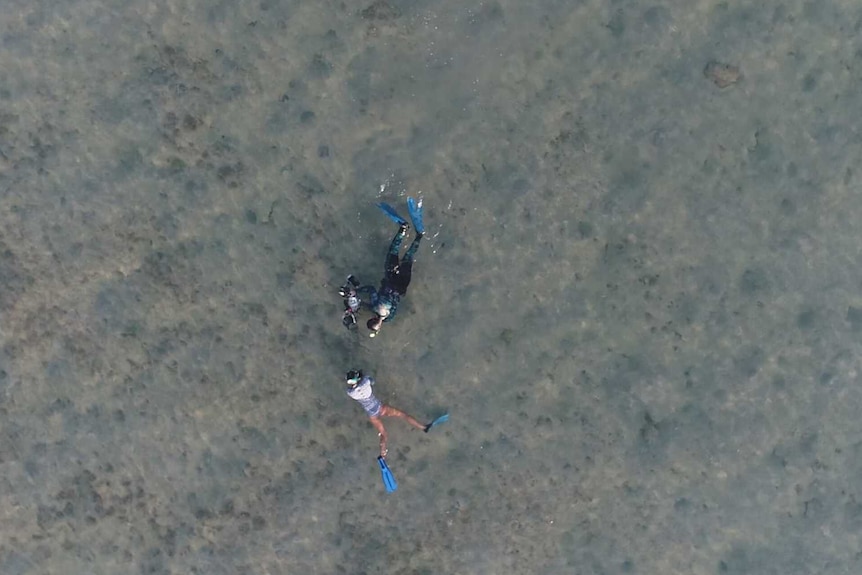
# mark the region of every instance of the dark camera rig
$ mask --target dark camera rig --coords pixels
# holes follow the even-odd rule
[[[344,309],[342,320],[343,325],[348,329],[355,328],[357,324],[357,320],[356,315],[359,311],[361,306],[361,301],[357,293],[357,289],[360,285],[359,281],[352,274],[347,277],[345,284],[339,288],[339,293],[343,299]]]

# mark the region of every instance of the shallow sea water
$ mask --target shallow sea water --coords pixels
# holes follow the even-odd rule
[[[860,483],[862,297],[858,39],[862,6],[851,2],[705,1],[382,1],[375,2],[7,0],[0,14],[0,562],[1,574],[618,574],[842,574],[862,571]],[[402,206],[407,194],[424,198],[428,231],[398,318],[375,340],[342,329],[337,288],[349,272],[376,284],[394,227],[373,205],[381,200]],[[427,420],[447,410],[452,419],[427,435],[389,421],[391,467],[401,488],[387,495],[376,468],[376,434],[343,389],[342,373],[353,366],[375,374],[381,399]],[[721,89],[703,72],[711,61],[739,67],[738,82]]]

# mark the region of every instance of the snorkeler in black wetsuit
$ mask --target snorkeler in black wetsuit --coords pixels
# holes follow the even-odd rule
[[[396,315],[400,298],[405,295],[411,279],[414,257],[423,237],[422,233],[417,233],[403,257],[399,259],[400,248],[403,240],[407,236],[408,224],[402,224],[391,243],[386,257],[385,268],[385,274],[379,290],[375,290],[370,285],[371,307],[375,314],[366,324],[371,333],[372,338],[379,331],[383,323],[391,321]]]
[[[349,328],[357,324],[356,316],[363,302],[358,295],[367,294],[370,298],[370,308],[375,314],[366,324],[372,338],[377,335],[384,322],[390,322],[396,315],[400,299],[405,295],[411,280],[415,255],[424,236],[424,226],[422,222],[422,205],[421,200],[417,203],[409,199],[408,204],[416,232],[416,236],[402,258],[400,255],[400,248],[410,226],[387,205],[382,209],[399,224],[399,229],[390,244],[385,261],[385,271],[379,290],[370,285],[359,287],[359,283],[353,275],[349,276],[346,284],[341,288],[340,293],[344,299],[345,309],[342,322]]]

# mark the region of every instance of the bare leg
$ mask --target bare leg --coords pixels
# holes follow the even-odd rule
[[[385,404],[381,409],[380,416],[396,417],[406,421],[416,428],[425,431],[426,426],[411,416],[398,409]]]
[[[369,418],[372,424],[378,432],[380,443],[380,457],[385,458],[388,453],[387,444],[387,434],[383,425],[379,417],[374,416]],[[381,409],[381,415],[384,413]]]

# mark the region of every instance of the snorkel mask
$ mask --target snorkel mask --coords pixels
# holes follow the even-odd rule
[[[370,319],[367,323],[367,327],[372,332],[368,335],[371,337],[375,337],[382,326],[384,321],[392,312],[392,303],[379,303],[374,309],[375,317]]]
[[[391,304],[387,303],[380,303],[375,307],[374,312],[379,316],[384,319],[390,315],[391,311]]]
[[[354,387],[359,384],[361,380],[363,375],[361,370],[356,370],[354,369],[347,372],[345,377],[346,383],[350,388]]]

